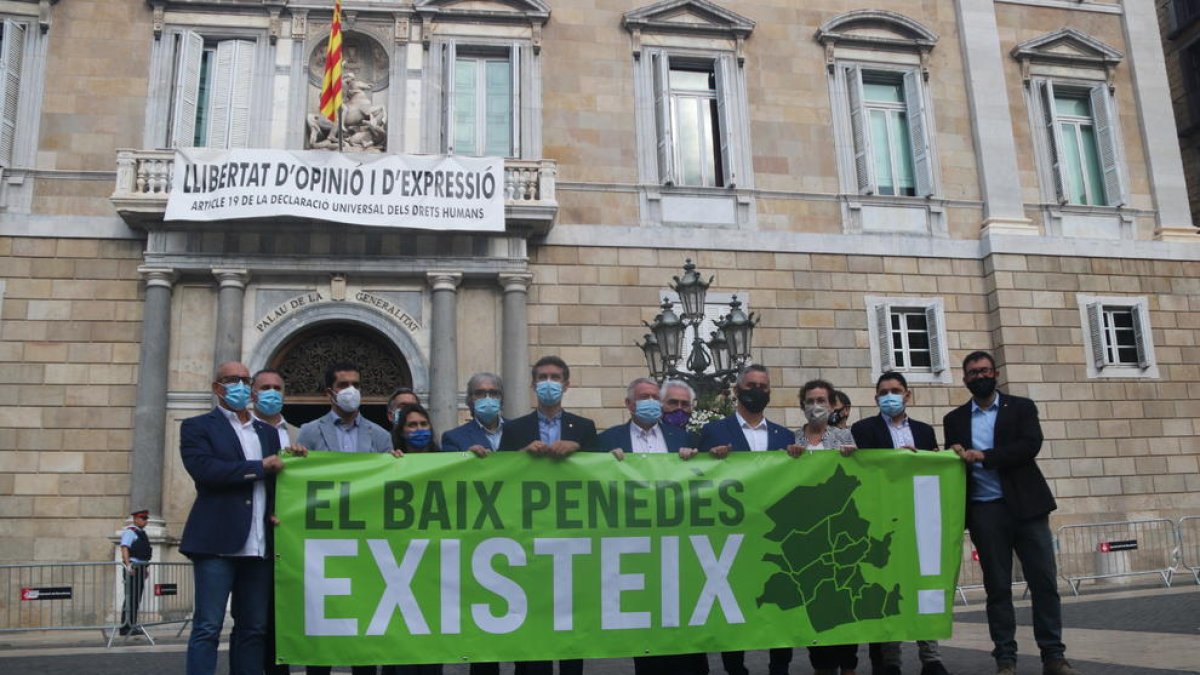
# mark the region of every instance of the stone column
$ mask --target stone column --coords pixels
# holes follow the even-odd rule
[[[429,408],[435,433],[440,434],[458,425],[457,404],[458,375],[457,370],[458,351],[457,338],[457,288],[462,278],[462,272],[429,272],[426,277],[432,288],[431,305],[430,373],[430,393]]]
[[[142,267],[138,269],[146,284],[133,431],[133,442],[131,464],[130,509],[149,509],[151,525],[161,533],[164,524],[162,508],[163,461],[166,432],[166,405],[168,380],[172,285],[176,276],[173,269]]]
[[[1195,241],[1197,233],[1192,221],[1177,129],[1174,120],[1170,88],[1167,76],[1155,0],[1125,0],[1123,17],[1141,136],[1144,144],[1151,193],[1156,211],[1155,239],[1175,239]]]
[[[959,36],[966,70],[967,90],[980,186],[984,205],[983,237],[989,234],[1040,234],[1025,215],[1004,69],[993,0],[957,0]]]
[[[242,357],[242,337],[243,309],[245,290],[249,277],[247,270],[241,269],[218,269],[211,270],[219,282],[217,318],[216,341],[214,355],[214,369],[219,364],[230,361],[240,361]]]
[[[502,349],[502,376],[505,382],[505,393],[503,411],[504,416],[510,419],[527,414],[530,408],[529,387],[529,353],[527,307],[528,290],[533,275],[526,273],[513,274],[499,274],[499,280],[503,290]]]

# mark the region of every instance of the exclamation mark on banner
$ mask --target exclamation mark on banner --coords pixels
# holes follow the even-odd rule
[[[940,480],[938,476],[914,476],[913,481],[915,523],[919,569],[921,577],[940,576],[942,556],[942,525],[940,487]],[[940,614],[946,612],[945,589],[925,590],[918,589],[917,594],[919,614]]]

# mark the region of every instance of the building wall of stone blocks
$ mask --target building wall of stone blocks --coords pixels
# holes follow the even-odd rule
[[[137,241],[0,237],[0,265],[6,275],[0,307],[0,540],[0,560],[60,560],[105,559],[111,552],[111,545],[104,537],[117,529],[128,508],[131,436],[142,313],[141,291],[137,273],[142,247]]]
[[[1200,407],[1187,392],[1200,373],[1199,262],[995,254],[980,260],[968,259],[554,246],[534,251],[530,315],[531,357],[559,353],[572,367],[572,386],[565,398],[569,409],[594,418],[601,429],[628,419],[622,405],[625,383],[646,373],[641,351],[633,344],[646,332],[641,322],[653,320],[659,295],[687,256],[693,258],[704,273],[715,275],[711,292],[749,291],[749,308],[762,316],[754,336],[754,359],[771,368],[774,387],[769,417],[795,430],[804,423],[797,396],[800,384],[821,377],[844,389],[856,404],[855,419],[872,414],[874,383],[868,358],[866,294],[943,298],[954,385],[915,385],[914,417],[934,423],[940,438],[942,415],[968,399],[957,363],[977,348],[994,351],[1000,364],[1002,389],[1038,401],[1046,440],[1039,460],[1060,502],[1056,523],[1184,515],[1200,510],[1200,444],[1196,436]],[[1160,379],[1088,379],[1076,293],[1147,296]]]

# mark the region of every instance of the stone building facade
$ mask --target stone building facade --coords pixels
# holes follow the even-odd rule
[[[1200,375],[1200,264],[1153,0],[992,0],[843,2],[665,0],[580,3],[513,0],[344,2],[344,28],[375,130],[359,137],[365,149],[391,153],[505,155],[506,231],[496,234],[369,228],[283,218],[206,223],[164,221],[174,146],[304,149],[326,137],[312,116],[332,3],[325,0],[77,0],[61,2],[1,2],[6,99],[0,126],[0,397],[0,556],[13,560],[96,560],[111,556],[111,534],[132,506],[149,508],[161,546],[178,537],[194,492],[177,453],[179,420],[210,408],[209,382],[215,362],[231,358],[290,374],[287,417],[298,422],[322,413],[318,366],[346,354],[363,361],[369,413],[377,414],[390,387],[408,383],[429,399],[439,430],[465,417],[460,394],[469,373],[491,369],[507,378],[507,415],[529,409],[528,364],[542,354],[559,353],[573,366],[566,406],[607,426],[621,421],[624,384],[646,372],[637,341],[685,257],[760,316],[753,357],[773,370],[775,417],[795,428],[802,422],[795,391],[807,378],[825,377],[846,390],[866,416],[876,376],[888,366],[906,370],[915,386],[914,417],[934,421],[967,398],[956,365],[970,350],[991,349],[1000,361],[1002,387],[1039,401],[1047,442],[1039,459],[1061,505],[1054,524],[1200,513],[1200,406],[1188,392]]]

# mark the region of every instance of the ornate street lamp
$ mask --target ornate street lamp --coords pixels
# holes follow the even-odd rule
[[[709,400],[727,391],[740,369],[750,361],[750,351],[753,329],[759,319],[753,314],[746,315],[735,295],[731,301],[729,313],[716,322],[717,331],[710,333],[711,338],[707,343],[702,339],[700,329],[704,321],[707,292],[713,280],[711,275],[706,282],[691,260],[686,259],[683,275],[674,277],[670,287],[677,293],[683,315],[676,314],[673,303],[664,297],[660,313],[655,316],[653,323],[644,323],[650,331],[639,346],[644,353],[651,376],[660,382],[666,379],[680,379],[690,383],[702,400]],[[681,363],[683,340],[691,329],[691,350],[686,363]]]

